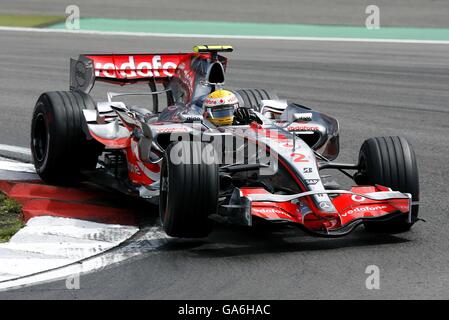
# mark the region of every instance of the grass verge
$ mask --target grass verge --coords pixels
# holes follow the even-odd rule
[[[65,16],[46,16],[24,15],[0,15],[0,26],[15,27],[41,27],[63,22],[65,21]]]
[[[8,241],[17,231],[23,227],[22,214],[22,210],[20,204],[0,192],[0,243]]]

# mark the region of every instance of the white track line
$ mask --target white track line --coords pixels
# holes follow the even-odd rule
[[[113,224],[106,224],[76,219],[45,216],[31,218],[24,228],[20,229],[7,243],[0,244],[0,288],[5,288],[16,280],[73,264],[86,259],[108,251],[117,246],[134,235],[138,231],[138,227]]]
[[[162,230],[159,226],[155,226],[144,231],[144,234],[137,236],[137,239],[122,247],[112,249],[69,265],[44,272],[39,272],[28,276],[20,277],[6,281],[0,281],[0,291],[9,290],[15,288],[19,288],[37,284],[49,282],[64,279],[70,280],[73,275],[81,275],[95,271],[101,270],[113,264],[122,262],[148,252],[155,251],[166,243],[170,238]],[[82,288],[83,284],[82,278],[80,282]]]
[[[33,164],[25,163],[23,163],[15,161],[4,160],[0,157],[0,170],[12,171],[16,172],[29,173],[37,173]]]
[[[322,41],[345,42],[360,42],[383,43],[417,44],[449,44],[449,41],[443,40],[423,40],[401,39],[380,39],[358,38],[316,37],[297,37],[275,36],[258,36],[236,35],[222,35],[200,34],[180,34],[136,32],[101,31],[89,30],[77,30],[55,29],[47,29],[24,27],[0,27],[0,31],[30,32],[45,33],[59,33],[70,34],[93,35],[116,36],[156,37],[181,38],[194,38],[233,39],[256,40],[273,40],[296,41]]]
[[[31,150],[28,148],[21,147],[8,145],[2,144],[0,144],[0,151],[4,151],[8,152],[17,153],[24,155],[31,155]]]

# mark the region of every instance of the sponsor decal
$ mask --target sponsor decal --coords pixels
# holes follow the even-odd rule
[[[177,63],[180,58],[176,56],[172,57],[168,56],[161,57],[161,55],[147,56],[135,56],[131,55],[126,58],[118,57],[111,57],[107,56],[103,57],[91,57],[95,62],[95,77],[118,78],[130,78],[153,77],[168,77],[173,76],[174,72],[177,67]]]
[[[358,202],[362,202],[366,200],[366,198],[358,195],[352,195],[351,198],[354,201]]]
[[[299,131],[304,132],[313,131],[311,132],[319,131],[319,130],[318,126],[313,126],[297,124],[293,124],[287,127],[289,128],[286,128],[290,131]]]
[[[354,213],[358,213],[374,211],[384,210],[388,208],[388,206],[386,205],[375,205],[373,206],[367,206],[357,207],[353,209],[346,211],[341,215],[341,217],[345,217]]]
[[[305,179],[306,183],[310,185],[314,185],[316,184],[321,180],[317,179]]]
[[[187,128],[183,127],[171,127],[167,128],[157,128],[156,131],[158,133],[168,133],[183,132],[187,132],[188,130]]]
[[[272,215],[272,214],[284,216],[289,217],[291,217],[282,210],[277,208],[260,208],[254,207],[251,209],[257,213],[258,213],[266,215]]]
[[[312,173],[313,172],[313,168],[309,167],[305,167],[304,169],[303,167],[303,173]]]
[[[238,99],[234,96],[226,96],[228,97],[220,98],[206,98],[204,102],[205,107],[206,106],[210,106],[226,104],[234,104],[238,103]]]

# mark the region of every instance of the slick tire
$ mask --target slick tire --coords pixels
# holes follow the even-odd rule
[[[360,171],[355,176],[355,180],[357,184],[362,184],[373,185],[377,184],[388,187],[395,191],[406,193],[412,194],[412,201],[419,201],[419,180],[417,163],[415,154],[413,149],[409,142],[404,138],[400,137],[377,137],[368,139],[362,144],[359,156]],[[366,230],[371,232],[394,233],[398,233],[408,231],[417,220],[419,207],[414,205],[412,211],[412,221],[410,224],[405,216],[386,221],[373,221],[364,224]]]
[[[233,91],[236,95],[239,100],[241,105],[247,108],[253,109],[260,112],[260,106],[261,100],[275,100],[279,99],[277,95],[273,92],[269,90],[263,89],[242,89]]]
[[[169,236],[185,238],[199,238],[208,236],[213,228],[213,222],[208,216],[217,212],[219,188],[219,176],[218,166],[215,162],[215,157],[212,146],[198,142],[180,141],[169,145],[165,152],[161,168],[160,199],[159,209],[161,221],[165,231]]]
[[[43,181],[52,184],[68,184],[79,181],[81,177],[80,171],[86,169],[95,169],[99,155],[102,151],[102,144],[86,137],[87,127],[82,109],[95,109],[95,102],[88,94],[78,91],[56,91],[43,93],[38,99],[33,112],[31,134],[31,149],[36,171]]]

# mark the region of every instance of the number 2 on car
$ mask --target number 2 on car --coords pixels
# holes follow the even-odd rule
[[[292,161],[297,162],[309,162],[309,161],[304,154],[296,153],[292,153],[291,156],[295,159]]]

